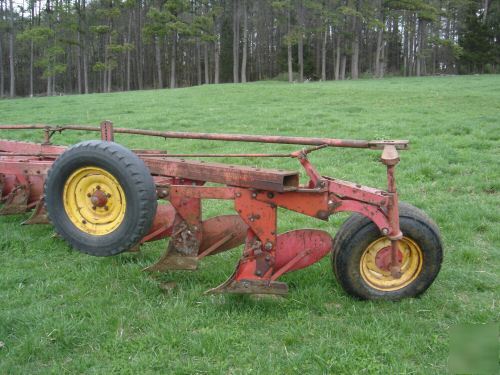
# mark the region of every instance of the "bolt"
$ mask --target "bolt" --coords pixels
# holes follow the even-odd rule
[[[92,209],[95,210],[96,210],[96,206],[93,206]]]
[[[91,195],[90,193],[89,193],[87,193],[87,197],[89,197],[90,199]]]
[[[382,234],[385,235],[387,235],[389,233],[389,229],[387,228],[383,228],[382,230]]]
[[[101,188],[98,184],[96,187],[97,190],[100,190]]]
[[[252,216],[250,219],[251,222],[254,222],[255,220],[254,216],[253,218]]]
[[[252,193],[252,198],[256,198],[257,197],[257,193],[253,192],[255,193]]]
[[[268,192],[267,195],[268,198],[270,199],[274,198],[274,193],[270,192]]]
[[[259,270],[258,270],[254,273],[258,276],[261,276],[262,274],[263,273]]]
[[[86,224],[87,223],[86,220],[82,220],[82,224]]]
[[[111,198],[111,194],[108,193],[106,194],[107,198]]]
[[[241,193],[237,192],[239,193],[236,193],[236,197],[241,197]]]
[[[272,250],[273,246],[273,244],[272,243],[268,241],[267,243],[266,241],[265,248],[264,246],[265,250],[269,251]]]
[[[108,206],[104,206],[104,208],[107,212],[109,209],[109,207]]]
[[[266,255],[265,260],[268,261],[272,258],[268,255]]]

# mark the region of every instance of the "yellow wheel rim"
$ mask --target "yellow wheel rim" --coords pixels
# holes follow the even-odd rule
[[[72,223],[79,229],[88,234],[99,236],[107,235],[117,229],[124,220],[126,208],[126,201],[124,192],[121,186],[114,176],[103,169],[96,167],[84,167],[77,170],[69,176],[65,184],[63,194],[63,202],[65,211]]]
[[[423,258],[423,254],[421,249],[414,241],[407,237],[403,237],[398,243],[399,250],[398,257],[401,266],[400,277],[396,278],[392,275],[389,268],[391,251],[391,241],[384,236],[371,243],[366,249],[361,258],[360,267],[361,275],[365,282],[374,288],[383,291],[393,291],[401,289],[407,286],[415,280],[422,270]]]

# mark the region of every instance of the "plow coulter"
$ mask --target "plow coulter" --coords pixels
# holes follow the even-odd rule
[[[18,214],[32,211],[32,216],[22,224],[52,223],[57,233],[78,251],[96,256],[110,256],[129,251],[138,251],[142,243],[170,237],[165,254],[145,271],[195,270],[203,258],[243,245],[243,252],[234,272],[222,285],[208,291],[212,293],[287,294],[287,284],[277,280],[283,274],[307,267],[331,253],[332,267],[338,281],[347,293],[361,299],[398,299],[420,295],[432,284],[441,267],[442,245],[437,225],[425,214],[411,205],[398,202],[394,170],[399,161],[399,151],[408,149],[408,141],[373,141],[250,135],[167,132],[114,128],[111,122],[105,121],[98,127],[79,126],[1,125],[0,130],[43,131],[43,143],[0,140],[0,215]],[[308,159],[308,154],[329,147],[367,148],[381,151],[381,161],[386,168],[387,184],[385,189],[373,188],[321,175]],[[169,139],[203,139],[233,142],[252,142],[300,145],[306,147],[288,154],[171,154],[161,150],[130,150],[114,142],[114,134],[131,134]],[[298,229],[278,234],[278,207],[325,221],[333,214],[346,211],[354,213],[341,227],[333,239],[327,232],[314,229]],[[231,165],[190,159],[219,156],[230,157],[289,157],[298,161],[308,178],[307,184],[299,184],[299,172]],[[100,140],[85,141],[70,147],[52,145],[54,134],[75,130],[100,133]],[[202,213],[202,199],[230,200],[236,213],[204,219]]]

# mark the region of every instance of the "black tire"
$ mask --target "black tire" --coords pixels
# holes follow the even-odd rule
[[[131,151],[120,145],[112,142],[96,141],[86,141],[77,144],[65,151],[54,163],[48,173],[45,184],[44,195],[49,218],[53,224],[57,233],[61,236],[74,248],[84,253],[96,256],[109,256],[118,254],[128,250],[137,244],[150,230],[156,212],[157,202],[155,185],[152,176],[142,160]],[[63,200],[64,188],[67,181],[74,172],[84,167],[97,167],[109,173],[119,184],[126,199],[126,207],[121,220],[111,232],[103,235],[95,235],[84,232],[73,223],[67,214]]]
[[[360,299],[370,299],[397,300],[408,297],[416,297],[426,291],[438,275],[442,263],[443,249],[438,226],[422,211],[408,203],[400,203],[399,207],[400,217],[400,226],[404,236],[410,239],[420,248],[422,257],[420,271],[410,283],[396,290],[383,290],[375,287],[365,280],[362,274],[361,267],[362,256],[371,244],[383,236],[378,228],[371,220],[360,214],[354,214],[341,226],[334,239],[332,254],[332,267],[339,283],[348,294]]]

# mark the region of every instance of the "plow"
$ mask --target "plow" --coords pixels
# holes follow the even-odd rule
[[[404,140],[365,141],[344,139],[157,131],[114,127],[110,121],[104,121],[98,126],[0,125],[0,131],[40,132],[43,137],[39,143],[0,139],[0,216],[33,212],[23,225],[52,224],[57,234],[76,250],[94,256],[112,256],[125,252],[139,251],[142,243],[169,238],[167,249],[158,261],[145,269],[148,273],[175,270],[196,270],[203,258],[242,246],[242,254],[232,275],[223,283],[207,292],[212,293],[268,294],[285,295],[288,291],[287,283],[278,280],[283,274],[308,267],[330,254],[333,272],[340,285],[348,294],[357,298],[397,300],[420,295],[432,284],[441,267],[443,249],[438,227],[422,210],[398,200],[395,173],[401,152],[408,149],[409,142]],[[322,175],[309,160],[309,154],[331,147],[363,148],[378,151],[387,176],[387,184],[382,190]],[[128,149],[114,141],[117,134],[170,139],[186,139],[297,145],[298,150],[290,153],[249,154],[225,154],[205,153],[173,154],[163,150],[144,150]],[[278,213],[287,210],[325,221],[332,215],[342,212],[352,213],[333,238],[328,232],[316,229],[297,229],[282,233],[278,232]],[[206,157],[275,158],[285,157],[296,159],[307,181],[301,184],[299,171],[250,167],[205,161]],[[98,133],[97,140],[83,141],[70,147],[53,145],[53,136],[72,131]],[[233,202],[234,214],[203,218],[203,200],[224,200]]]

